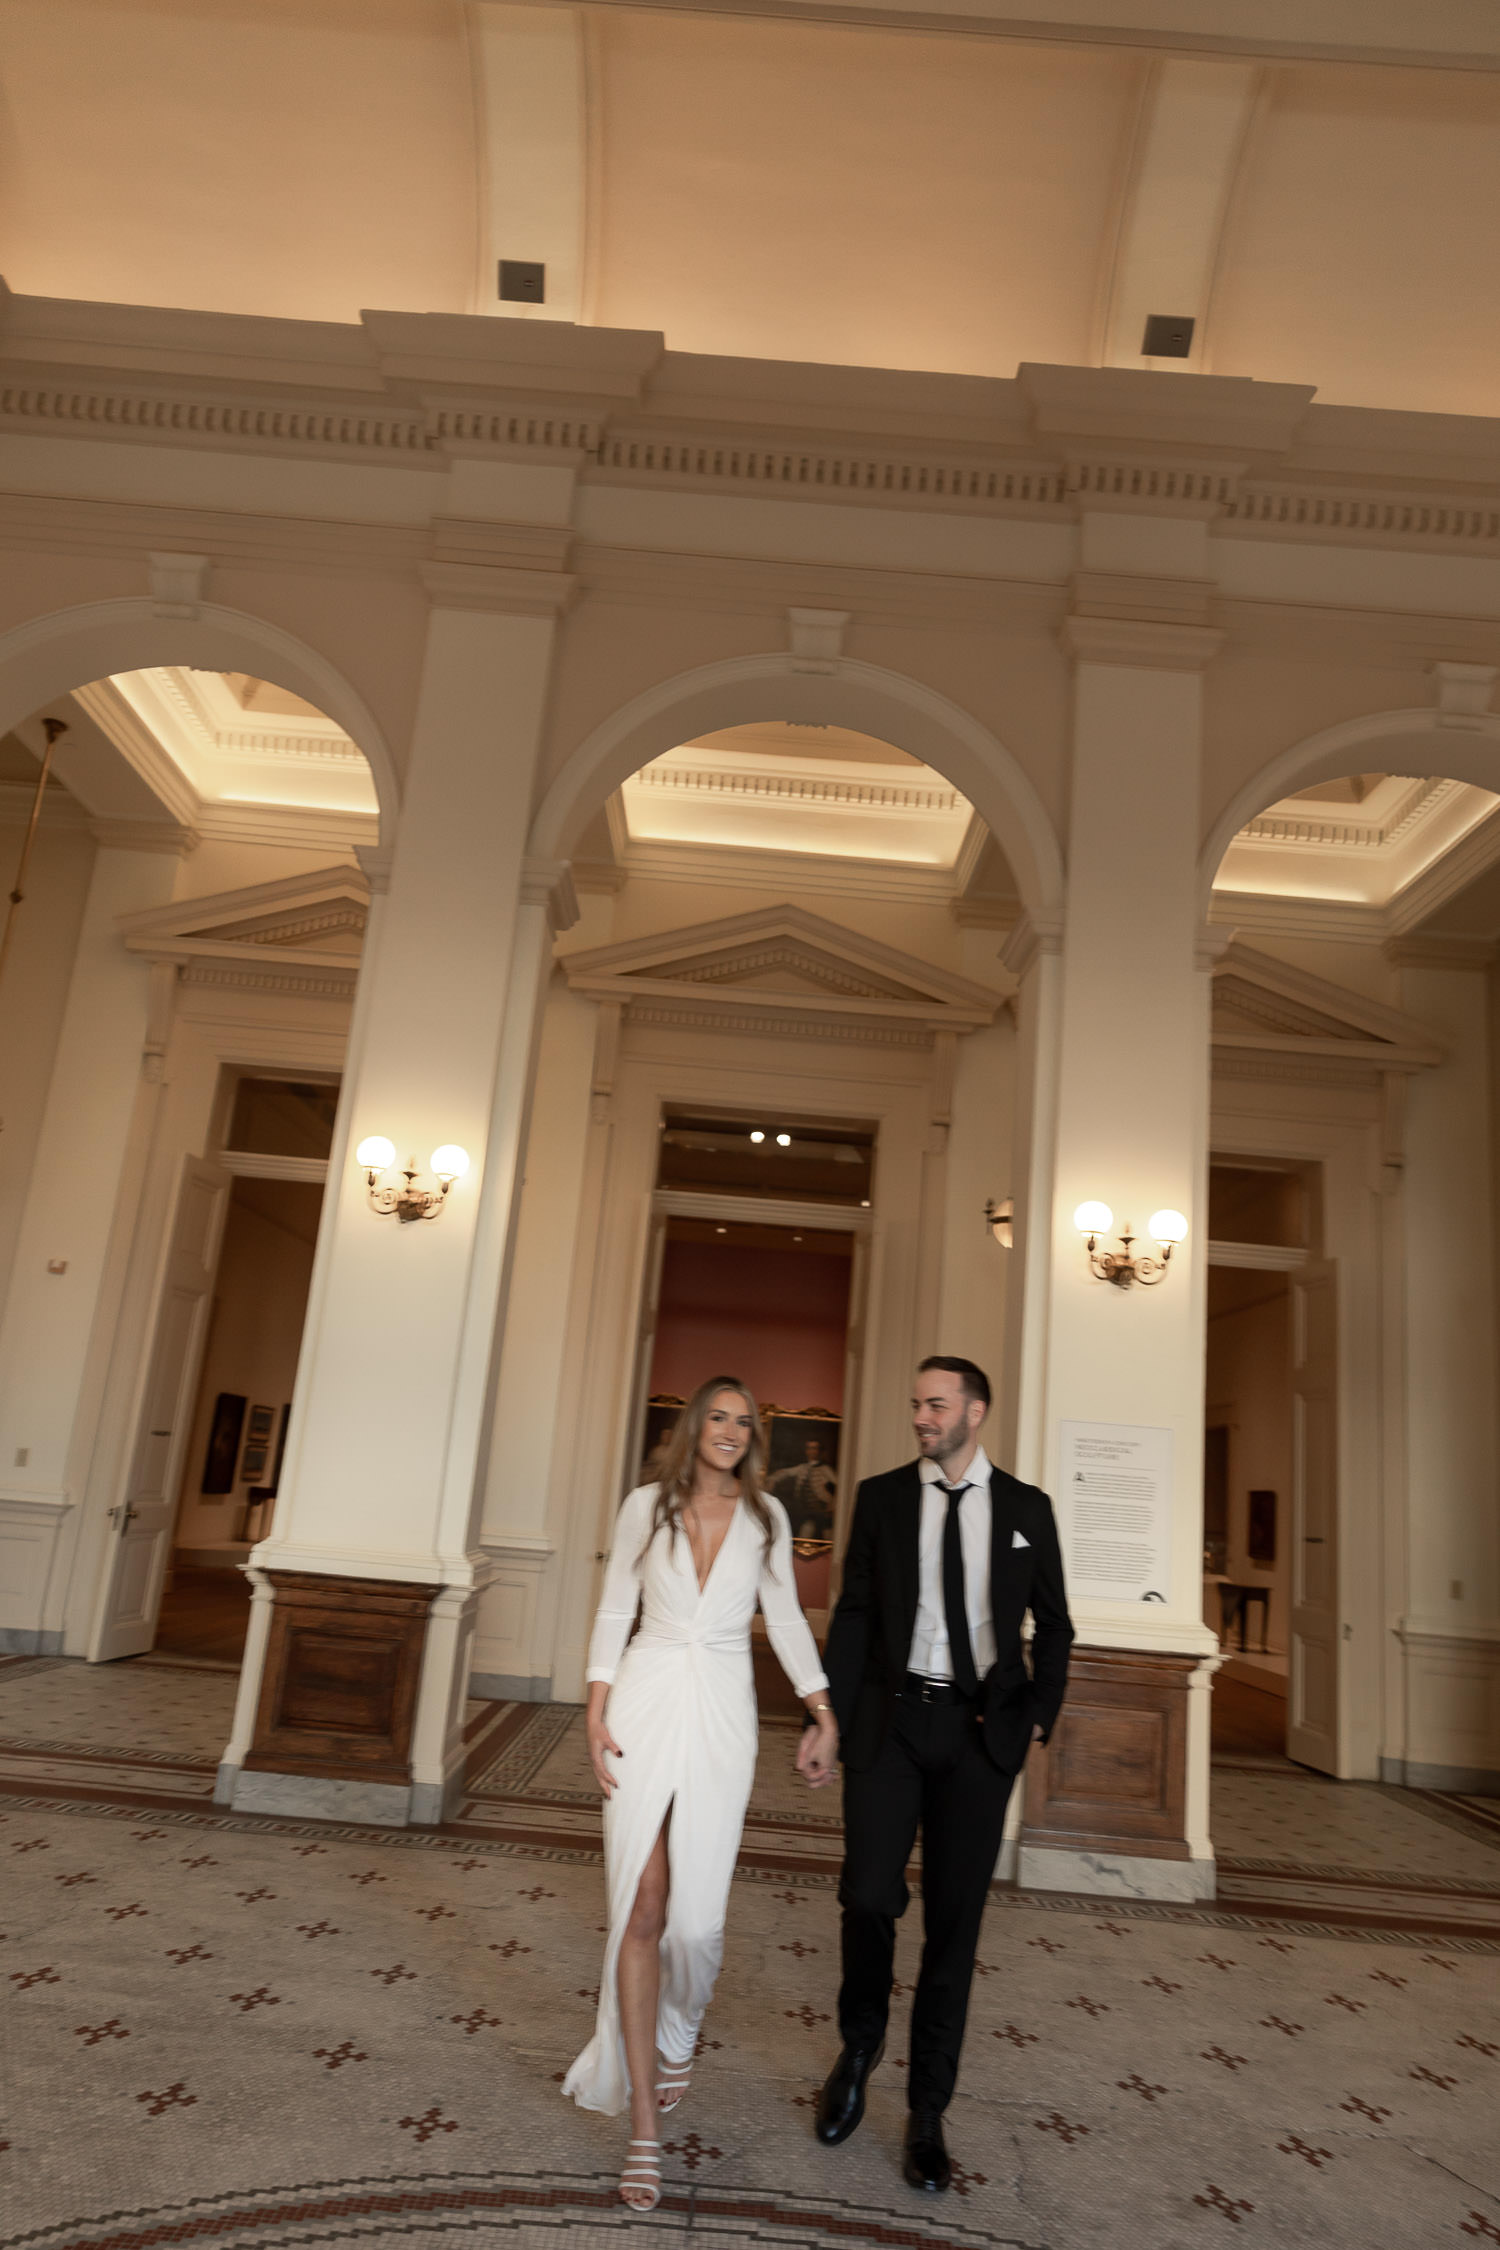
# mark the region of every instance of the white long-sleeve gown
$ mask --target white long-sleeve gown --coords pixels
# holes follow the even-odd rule
[[[743,1503],[737,1507],[702,1591],[686,1533],[648,1535],[658,1488],[653,1484],[633,1490],[622,1504],[589,1651],[587,1679],[610,1683],[606,1723],[623,1756],[609,1761],[619,1783],[605,1803],[604,1838],[609,1920],[595,2034],[568,2071],[563,2090],[583,2107],[616,2115],[631,2092],[618,2016],[617,1967],[622,1938],[645,1865],[669,1809],[670,1900],[663,1938],[657,2044],[665,2061],[689,2062],[721,1962],[728,1895],[755,1769],[758,1727],[750,1643],[751,1623],[758,1600],[775,1654],[800,1698],[828,1685],[795,1590],[790,1524],[779,1500],[765,1496],[775,1527],[769,1558],[762,1532]],[[641,1628],[625,1648],[639,1601]]]

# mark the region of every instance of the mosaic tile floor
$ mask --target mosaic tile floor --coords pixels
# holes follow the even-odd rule
[[[527,1862],[502,1841],[228,1817],[200,1804],[161,1811],[0,1795],[0,2053],[0,2250],[133,2250],[224,2239],[257,2250],[350,2240],[386,2246],[456,2235],[487,2250],[602,2246],[625,2230],[690,2246],[768,2243],[809,2250],[866,2242],[909,2250],[1191,2250],[1217,2242],[1390,2250],[1500,2241],[1500,1954],[1491,1948],[1199,1926],[999,1894],[987,1920],[959,2094],[949,2118],[958,2189],[935,2204],[913,2197],[899,2178],[901,2037],[875,2079],[867,2123],[842,2151],[821,2151],[808,2134],[813,2089],[831,2057],[837,1909],[827,1881],[735,1883],[726,1964],[690,2100],[667,2128],[667,2197],[651,2218],[627,2216],[612,2193],[622,2127],[565,2105],[556,2080],[589,2031],[602,1941],[602,1875],[593,1857]],[[919,1932],[909,1916],[898,1953],[898,2018],[906,2006]]]

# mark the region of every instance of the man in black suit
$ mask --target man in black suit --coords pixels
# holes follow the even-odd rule
[[[921,1364],[912,1403],[919,1459],[861,1484],[824,1660],[841,1737],[846,1845],[839,1891],[842,1913],[841,2054],[819,2097],[815,2132],[829,2146],[845,2140],[861,2122],[868,2078],[883,2053],[893,1971],[895,1924],[909,1900],[904,1873],[920,1826],[922,1836],[924,1943],[911,2020],[904,2174],[911,2186],[937,2192],[952,2181],[941,2120],[954,2089],[983,1908],[1000,1849],[1008,1795],[1032,1739],[1046,1739],[1062,1706],[1072,1634],[1055,1522],[1047,1496],[991,1466],[977,1438],[992,1396],[984,1372],[961,1357],[933,1357]],[[1021,1627],[1028,1607],[1034,1618],[1031,1671],[1023,1657]]]

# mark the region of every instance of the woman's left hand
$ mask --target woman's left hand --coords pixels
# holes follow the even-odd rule
[[[804,1730],[796,1755],[796,1770],[802,1774],[812,1789],[825,1786],[836,1778],[839,1740],[837,1725],[831,1713],[826,1712],[818,1716],[816,1724]]]

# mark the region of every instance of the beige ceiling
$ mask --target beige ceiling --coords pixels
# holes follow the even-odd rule
[[[1020,360],[1137,364],[1141,308],[1198,317],[1193,367],[1315,385],[1326,401],[1483,414],[1500,406],[1500,97],[1497,72],[1277,58],[1277,42],[1235,50],[1230,33],[1246,1],[1207,0],[1175,13],[1223,57],[1184,60],[1134,36],[1125,0],[1093,12],[1114,27],[1091,44],[1075,23],[1064,42],[612,5],[590,9],[585,319],[661,331],[677,350],[1010,375]],[[476,299],[482,170],[465,10],[450,0],[235,0],[0,0],[0,94],[7,116],[5,279],[21,292],[352,321],[362,308],[487,311]],[[1412,51],[1432,10],[1386,0],[1379,22]],[[1289,41],[1310,18],[1306,8],[1272,10]]]

